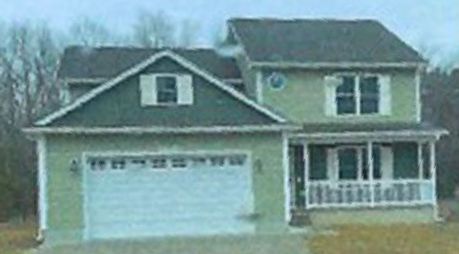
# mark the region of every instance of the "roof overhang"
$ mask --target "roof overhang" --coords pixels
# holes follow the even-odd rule
[[[434,130],[398,130],[370,131],[366,132],[362,131],[330,132],[321,132],[301,133],[301,132],[290,134],[289,138],[293,139],[306,140],[307,142],[326,143],[353,142],[369,142],[367,141],[377,142],[410,141],[416,141],[420,142],[427,141],[434,141],[439,140],[442,136],[450,134],[447,130],[441,129],[436,129]]]
[[[105,78],[101,77],[102,78],[62,78],[61,80],[66,83],[70,85],[76,84],[80,85],[83,84],[92,85],[101,84],[109,80],[109,78]]]
[[[255,125],[233,126],[221,126],[199,127],[132,127],[128,126],[124,127],[32,127],[23,129],[24,132],[29,135],[52,134],[183,134],[206,133],[212,134],[213,133],[219,134],[220,133],[246,133],[269,132],[296,131],[301,130],[301,126],[281,124],[275,124],[273,125]]]
[[[295,68],[311,69],[332,68],[368,68],[372,69],[379,68],[409,68],[407,69],[415,68],[413,69],[421,68],[425,68],[429,65],[424,62],[313,62],[309,63],[305,62],[286,62],[278,61],[280,62],[257,61],[253,61],[248,64],[252,68],[278,68],[282,69]]]

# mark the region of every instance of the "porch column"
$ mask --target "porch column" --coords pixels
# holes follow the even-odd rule
[[[375,199],[375,189],[374,182],[373,155],[373,143],[372,141],[368,141],[367,144],[367,150],[368,176],[369,181],[370,185],[370,203],[371,207],[374,207]]]
[[[424,166],[423,149],[423,144],[422,142],[418,142],[418,152],[417,150],[418,158],[418,176],[419,180],[422,180],[424,177]]]
[[[431,178],[432,194],[432,202],[434,210],[434,219],[439,219],[438,208],[437,203],[436,184],[436,156],[435,141],[430,141],[429,143],[430,157],[430,174]]]
[[[285,220],[290,223],[291,215],[291,211],[290,213],[291,205],[291,197],[290,180],[289,176],[290,172],[289,163],[288,142],[288,137],[285,133],[282,136],[282,146],[283,150],[282,152],[284,176],[284,210]]]
[[[309,145],[307,142],[303,142],[303,152],[304,172],[304,184],[305,206],[307,209],[309,202]]]

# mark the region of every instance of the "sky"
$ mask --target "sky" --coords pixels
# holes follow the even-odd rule
[[[133,0],[127,1],[114,0],[0,0],[0,20],[7,22],[27,21],[31,22],[40,21],[46,21],[53,27],[64,30],[73,22],[83,16],[93,18],[114,30],[124,32],[135,22],[136,16],[140,9],[153,12],[163,11],[178,23],[187,18],[200,24],[199,37],[199,44],[204,45],[210,44],[212,35],[224,24],[224,20],[231,17],[268,17],[291,18],[328,18],[345,19],[368,18],[377,19],[397,34],[404,40],[416,48],[427,48],[440,58],[450,57],[454,55],[459,59],[459,0],[219,0]]]

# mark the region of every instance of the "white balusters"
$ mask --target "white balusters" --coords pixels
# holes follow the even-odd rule
[[[432,184],[430,180],[417,180],[405,179],[403,180],[374,180],[372,184],[368,181],[339,181],[335,182],[329,181],[310,181],[307,185],[308,191],[307,208],[314,208],[318,207],[322,208],[333,207],[369,207],[373,206],[407,205],[432,204],[431,196],[426,194],[433,188]]]

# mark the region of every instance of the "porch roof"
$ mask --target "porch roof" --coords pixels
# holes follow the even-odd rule
[[[302,138],[302,137],[314,140],[340,139],[361,140],[373,140],[375,141],[392,139],[397,140],[438,140],[441,136],[449,134],[447,130],[428,123],[323,123],[321,124],[304,124],[302,130],[295,132],[292,137]]]

